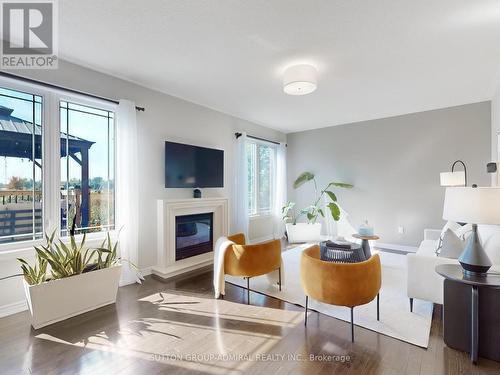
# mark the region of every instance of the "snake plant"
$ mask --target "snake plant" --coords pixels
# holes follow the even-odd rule
[[[47,244],[35,247],[36,255],[36,264],[32,267],[23,259],[18,258],[25,279],[28,284],[33,285],[39,284],[52,279],[59,279],[76,275],[92,271],[111,267],[124,261],[129,263],[132,268],[136,270],[139,279],[142,279],[136,265],[129,261],[118,256],[118,241],[113,244],[109,233],[99,248],[85,248],[86,234],[84,234],[81,242],[77,243],[75,236],[74,226],[70,232],[70,237],[69,244],[64,243],[61,239],[55,240],[55,231],[49,236],[45,235],[46,243]],[[46,271],[49,265],[50,272]]]

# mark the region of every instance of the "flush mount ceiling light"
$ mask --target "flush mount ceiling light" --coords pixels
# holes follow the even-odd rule
[[[297,65],[287,68],[284,74],[283,85],[283,89],[286,94],[293,95],[305,95],[311,93],[316,90],[317,86],[317,71],[314,66],[302,64],[303,65]]]

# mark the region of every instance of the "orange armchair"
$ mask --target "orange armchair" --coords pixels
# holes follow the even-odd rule
[[[379,255],[375,254],[369,259],[363,262],[355,263],[341,263],[322,261],[320,258],[320,249],[318,245],[314,245],[304,250],[301,256],[301,280],[302,286],[306,295],[305,325],[307,325],[308,298],[310,297],[321,302],[334,305],[350,307],[351,311],[351,338],[354,343],[354,334],[353,313],[354,307],[368,303],[377,297],[377,321],[380,317],[379,308],[379,293],[381,285],[381,265]]]
[[[241,276],[247,279],[247,302],[249,305],[250,295],[250,287],[249,282],[251,277],[260,276],[278,270],[279,274],[279,279],[278,283],[281,292],[281,240],[271,240],[257,244],[247,245],[244,234],[240,233],[227,237],[236,244],[226,250],[224,256],[224,273],[233,276]]]

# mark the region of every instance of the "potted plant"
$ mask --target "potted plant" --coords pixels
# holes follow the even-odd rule
[[[352,188],[354,185],[340,182],[331,182],[323,189],[319,191],[314,173],[309,172],[302,172],[295,181],[293,185],[294,189],[296,189],[310,181],[314,182],[315,196],[312,204],[300,210],[297,215],[295,208],[295,202],[288,202],[282,209],[283,219],[285,223],[287,236],[290,243],[297,243],[313,241],[319,241],[321,232],[321,223],[317,223],[318,216],[325,217],[325,210],[336,222],[340,219],[341,212],[337,202],[337,198],[334,192],[329,189],[336,187],[341,188]],[[296,221],[305,215],[306,223],[300,223]],[[323,204],[323,198],[326,198],[326,204]]]
[[[32,267],[24,259],[18,259],[21,265],[24,278],[23,282],[28,305],[32,320],[32,326],[37,329],[45,326],[115,302],[121,273],[121,262],[126,260],[119,258],[117,254],[118,242],[113,245],[109,233],[99,248],[85,248],[86,234],[78,245],[74,235],[74,228],[71,229],[69,245],[60,240],[55,240],[55,232],[50,236],[46,236],[46,244],[35,248],[36,254],[36,264]],[[131,264],[133,268],[137,270],[136,266]]]

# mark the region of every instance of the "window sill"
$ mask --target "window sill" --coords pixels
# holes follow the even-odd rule
[[[24,256],[35,255],[34,247],[45,244],[45,238],[42,239],[25,241],[21,242],[4,244],[0,245],[0,261],[14,259]],[[107,237],[107,232],[100,232],[96,233],[89,233],[86,237],[86,245],[99,246]],[[112,240],[116,238],[118,231],[114,230],[109,231]],[[83,233],[75,236],[77,243],[81,242],[83,238]],[[69,244],[69,236],[59,238],[66,244]]]
[[[270,213],[260,213],[262,214],[257,214],[249,215],[249,219],[250,221],[264,219],[269,219],[273,217],[274,216]]]

